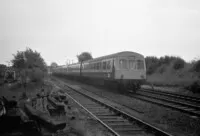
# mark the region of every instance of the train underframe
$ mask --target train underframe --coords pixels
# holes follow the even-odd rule
[[[134,79],[128,80],[130,79],[120,79],[116,80],[110,79],[106,79],[90,77],[74,75],[65,75],[57,73],[52,74],[59,77],[61,77],[66,78],[72,80],[80,81],[80,82],[93,85],[98,86],[104,86],[104,87],[116,90],[121,93],[131,92],[129,91],[136,92],[139,88],[140,90],[141,85],[143,84],[144,80]]]
[[[129,80],[131,79],[119,79],[121,80],[117,80],[118,88],[119,91],[122,92],[135,92],[140,89],[142,84],[143,84],[144,80],[134,79]]]

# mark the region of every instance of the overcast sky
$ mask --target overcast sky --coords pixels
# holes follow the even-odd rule
[[[92,52],[93,57],[97,57],[121,51],[132,51],[140,53],[146,56],[157,56],[172,55],[179,56],[188,61],[200,56],[200,0],[0,0],[0,63],[8,64],[5,62],[12,59],[17,50],[23,51],[28,47],[41,53],[42,56],[48,64],[54,61],[60,64],[64,64],[68,59],[76,61],[76,55],[84,51]]]

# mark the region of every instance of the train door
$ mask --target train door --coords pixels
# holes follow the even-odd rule
[[[111,65],[112,63],[111,68],[112,66],[111,71],[111,79],[115,79],[115,65],[116,59],[114,57],[111,61]]]

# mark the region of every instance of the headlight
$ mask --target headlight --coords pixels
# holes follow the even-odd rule
[[[144,75],[139,76],[143,79],[145,79]]]

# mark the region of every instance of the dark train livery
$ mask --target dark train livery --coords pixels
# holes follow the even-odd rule
[[[138,53],[127,51],[125,51],[97,58],[82,62],[82,67],[80,63],[79,63],[63,66],[59,66],[53,69],[53,74],[58,74],[68,76],[72,76],[80,78],[90,79],[91,81],[100,83],[101,84],[110,86],[110,84],[117,84],[117,87],[121,90],[127,89],[130,90],[134,90],[139,88],[141,83],[146,80],[146,71],[145,60],[144,56]]]

